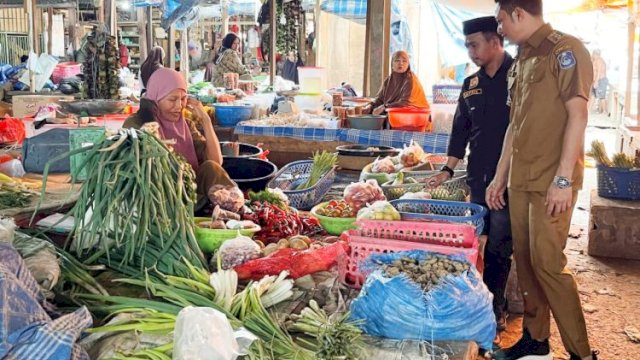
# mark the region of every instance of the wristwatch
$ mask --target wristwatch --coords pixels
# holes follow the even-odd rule
[[[560,189],[564,189],[569,188],[572,186],[572,181],[566,177],[562,176],[555,176],[553,180],[553,184]]]
[[[453,170],[449,167],[446,165],[441,168],[441,171],[446,172],[450,175],[450,178],[453,178],[454,174],[454,170]]]

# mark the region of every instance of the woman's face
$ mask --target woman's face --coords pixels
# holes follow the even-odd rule
[[[238,38],[236,38],[232,45],[232,49],[236,51],[238,51],[240,47],[240,39]]]
[[[399,73],[403,73],[407,71],[409,66],[409,61],[406,57],[402,56],[398,56],[393,60],[392,64],[392,68],[393,72]]]
[[[187,95],[185,91],[181,89],[176,89],[163,98],[158,102],[158,106],[159,110],[169,121],[176,122],[178,121],[182,113],[182,110],[186,107],[187,99]]]

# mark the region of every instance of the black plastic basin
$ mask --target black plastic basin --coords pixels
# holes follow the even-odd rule
[[[243,143],[239,143],[239,155],[235,157],[232,152],[230,147],[224,146],[227,144],[231,144],[231,142],[220,142],[223,157],[226,158],[234,157],[251,158],[256,158],[260,156],[263,152],[262,148],[249,144]]]
[[[224,158],[222,167],[224,168],[232,180],[236,182],[241,190],[245,191],[249,190],[260,191],[265,189],[267,184],[275,175],[278,169],[275,164],[264,160],[249,158],[234,157]]]

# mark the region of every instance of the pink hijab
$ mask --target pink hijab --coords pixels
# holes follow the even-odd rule
[[[169,120],[161,113],[156,109],[155,117],[160,126],[160,131],[163,138],[169,140],[169,139],[176,140],[176,144],[172,146],[176,152],[184,157],[192,166],[195,172],[199,165],[190,129],[182,114],[178,120],[174,122]],[[144,96],[149,100],[154,101],[157,105],[159,101],[177,89],[187,91],[187,85],[184,79],[180,73],[174,70],[166,68],[158,68],[151,76],[148,81],[147,90]]]

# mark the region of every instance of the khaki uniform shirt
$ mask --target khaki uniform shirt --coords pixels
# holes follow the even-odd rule
[[[593,73],[590,55],[580,40],[552,29],[551,25],[545,24],[523,45],[519,49],[518,56],[509,73],[508,80],[510,95],[508,102],[511,106],[510,118],[512,123],[513,139],[511,170],[509,180],[509,187],[515,190],[526,191],[547,191],[553,180],[560,162],[568,116],[565,103],[575,97],[581,97],[588,100],[593,80]],[[584,163],[582,154],[575,165],[573,173],[573,188],[577,190],[582,187]]]

